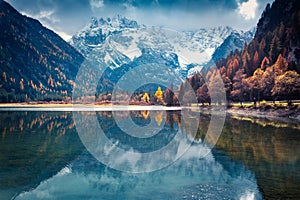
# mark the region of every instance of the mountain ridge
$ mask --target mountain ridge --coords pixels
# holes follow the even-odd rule
[[[0,102],[15,102],[36,101],[63,100],[70,99],[73,85],[77,72],[84,58],[79,52],[51,30],[46,28],[37,20],[23,15],[6,2],[2,0],[0,2],[0,32],[2,33],[0,37],[0,58],[1,62],[0,75]]]
[[[128,66],[131,64],[135,66],[135,58],[141,57],[143,53],[153,51],[160,52],[158,59],[164,58],[169,62],[168,54],[177,54],[169,67],[177,72],[184,78],[193,74],[200,66],[204,66],[209,61],[214,52],[232,32],[239,32],[227,26],[222,26],[210,28],[201,28],[196,31],[185,31],[179,32],[158,27],[148,27],[143,25],[132,19],[128,19],[119,15],[114,17],[98,18],[92,17],[90,22],[86,27],[79,31],[71,38],[70,43],[72,45],[85,56],[104,64],[111,69],[110,74],[121,70],[115,70],[123,65]],[[107,76],[114,77],[121,76],[118,74]],[[144,49],[150,49],[150,51],[146,50]]]

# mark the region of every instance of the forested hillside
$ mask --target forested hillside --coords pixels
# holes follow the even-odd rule
[[[215,81],[217,74],[221,75],[224,83],[228,100],[239,102],[247,101],[274,100],[290,100],[300,99],[300,6],[300,2],[297,0],[284,1],[286,0],[276,0],[271,6],[268,4],[257,25],[257,30],[254,38],[249,44],[245,44],[244,50],[231,52],[226,58],[216,62],[216,69],[212,68],[202,73],[197,73],[192,77],[187,80],[195,90],[199,102],[210,102],[209,94],[211,86]],[[180,88],[182,89],[186,83],[183,83]]]
[[[22,15],[7,3],[0,0],[0,86],[0,102],[20,102],[39,101],[62,100],[70,100],[72,89],[77,72],[83,60],[83,56],[79,53],[70,45],[52,31],[42,26],[40,22],[34,19]]]

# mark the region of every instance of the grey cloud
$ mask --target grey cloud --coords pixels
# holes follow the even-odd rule
[[[177,29],[195,29],[206,26],[212,26],[227,25],[242,29],[248,29],[255,26],[258,20],[260,13],[254,20],[246,20],[236,12],[239,3],[244,2],[248,0],[148,0],[103,0],[103,6],[92,8],[90,4],[90,0],[32,0],[28,1],[22,0],[6,0],[18,10],[31,16],[35,17],[44,24],[58,32],[63,32],[72,36],[77,31],[83,28],[88,22],[92,16],[100,17],[105,16],[113,16],[119,14],[133,18],[140,22],[148,25],[165,26]],[[261,13],[268,2],[272,2],[274,0],[257,0],[259,7],[257,12]],[[42,16],[43,12],[50,15]]]

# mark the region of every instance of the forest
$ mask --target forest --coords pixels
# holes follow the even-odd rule
[[[245,44],[243,50],[231,52],[226,58],[215,62],[215,66],[201,71],[195,74],[179,86],[179,99],[189,83],[194,90],[199,103],[210,103],[210,92],[214,92],[212,89],[216,83],[217,77],[221,77],[223,81],[226,93],[227,101],[232,102],[239,102],[252,101],[256,106],[256,102],[263,100],[269,101],[284,100],[291,104],[293,100],[300,100],[300,14],[298,1],[287,1],[277,0],[272,5],[268,4],[262,15],[258,23],[256,33],[254,38],[249,44]]]

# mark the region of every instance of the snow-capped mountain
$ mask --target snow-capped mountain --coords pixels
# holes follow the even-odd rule
[[[216,61],[218,61],[223,58],[227,58],[225,57],[231,53],[229,52],[233,52],[236,50],[242,50],[246,42],[248,45],[249,43],[254,37],[256,30],[256,28],[254,28],[246,32],[233,30],[229,36],[223,41],[221,45],[216,48],[211,56],[211,60],[203,65],[206,68],[213,66]],[[200,68],[201,67],[197,66],[196,67],[190,68],[188,72],[188,77],[193,75],[197,70],[198,72]]]
[[[108,78],[118,81],[117,77],[129,71],[133,66],[137,66],[143,63],[157,63],[180,74],[183,79],[185,78],[197,69],[199,69],[211,60],[212,56],[217,48],[223,43],[225,39],[233,33],[238,32],[228,26],[222,27],[206,28],[202,28],[196,31],[185,31],[179,32],[172,30],[159,27],[149,27],[139,24],[135,21],[118,15],[112,18],[102,18],[98,19],[93,17],[90,22],[85,28],[74,35],[71,40],[70,43],[86,57],[102,65],[105,64],[109,69]]]
[[[94,17],[92,17],[90,22],[85,28],[78,32],[71,38],[70,43],[72,45],[85,55],[88,55],[94,48],[100,49],[105,46],[105,42],[106,42],[108,37],[121,32],[125,32],[131,30],[137,30],[144,27],[144,26],[139,25],[136,21],[125,18],[118,15],[117,17],[104,19],[102,18],[98,19]]]
[[[212,56],[212,60],[215,61],[217,61],[221,59],[226,57],[230,52],[236,50],[236,49],[239,50],[243,49],[245,43],[249,44],[249,42],[253,39],[255,34],[256,28],[254,28],[246,32],[241,32],[233,31],[224,41],[215,51]]]

